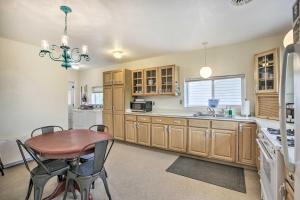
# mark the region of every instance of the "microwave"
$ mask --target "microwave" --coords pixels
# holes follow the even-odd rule
[[[130,105],[131,111],[136,112],[151,112],[152,110],[152,101],[133,101],[135,102],[130,102]]]

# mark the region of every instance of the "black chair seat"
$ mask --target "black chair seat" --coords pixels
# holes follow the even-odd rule
[[[69,166],[65,160],[44,160],[43,163],[47,168],[51,174],[55,174],[56,173],[60,174],[61,171],[64,171],[68,169],[69,167]],[[36,166],[32,171],[33,174],[38,175],[42,175],[47,174],[47,173],[43,167],[39,166]]]

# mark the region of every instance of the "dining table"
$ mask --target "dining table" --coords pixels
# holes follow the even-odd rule
[[[88,145],[96,142],[108,140],[112,140],[113,138],[111,134],[107,132],[97,132],[92,130],[84,129],[76,129],[74,130],[67,130],[44,134],[33,137],[25,141],[25,144],[29,147],[38,155],[43,158],[50,159],[63,159],[67,160],[70,165],[75,164],[74,160],[80,156],[86,154],[93,152],[93,146],[89,149],[82,153],[83,148]],[[54,191],[48,196],[43,200],[49,200],[53,199],[61,194],[65,191],[65,184],[66,180],[65,178],[59,179],[56,187]],[[89,199],[92,200],[93,198],[91,193]],[[79,188],[75,186],[77,190]]]

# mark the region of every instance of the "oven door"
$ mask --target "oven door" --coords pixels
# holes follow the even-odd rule
[[[260,155],[260,174],[262,191],[264,200],[275,200],[276,186],[274,185],[275,183],[275,161],[272,157],[268,152],[262,141],[259,139],[257,139],[257,143],[259,147],[261,152]]]

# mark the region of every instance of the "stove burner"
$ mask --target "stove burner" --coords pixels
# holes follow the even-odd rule
[[[287,142],[289,147],[294,147],[295,146],[294,139],[292,138],[287,138]],[[276,139],[281,142],[281,136],[277,136]]]
[[[280,129],[267,128],[268,132],[273,135],[280,135]],[[295,135],[295,131],[291,129],[287,129],[287,136],[294,136]]]

